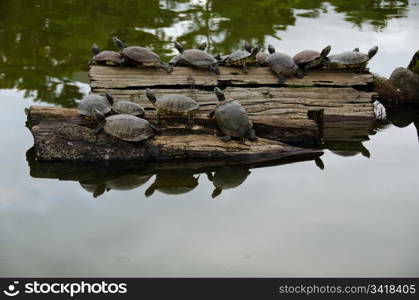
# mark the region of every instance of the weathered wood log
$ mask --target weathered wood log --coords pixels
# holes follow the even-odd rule
[[[89,72],[92,88],[115,88],[124,89],[141,88],[157,86],[188,86],[192,85],[201,86],[236,85],[234,86],[247,85],[277,85],[278,81],[277,77],[273,74],[269,68],[249,68],[247,73],[243,73],[240,69],[229,67],[220,67],[220,75],[216,75],[208,70],[185,67],[176,67],[171,74],[167,74],[164,70],[151,68],[139,67],[135,68],[131,67],[123,68],[119,67],[97,66],[92,66]],[[326,70],[312,70],[303,79],[295,78],[290,78],[284,84],[290,86],[312,86],[316,85],[329,86],[364,86],[373,81],[373,75],[369,73],[358,74],[348,70],[338,70],[328,69]]]
[[[296,148],[276,141],[260,138],[255,142],[247,141],[243,144],[233,141],[225,143],[213,134],[209,134],[207,127],[200,125],[194,125],[193,129],[189,131],[176,125],[165,127],[159,135],[142,143],[135,143],[125,142],[102,133],[95,135],[92,127],[96,124],[81,117],[76,110],[72,109],[37,107],[31,107],[28,114],[28,123],[35,140],[35,152],[38,160],[83,161],[141,160],[139,161],[158,160],[195,159],[212,159],[245,160],[249,161],[263,157],[269,157],[273,159],[281,159],[289,157],[316,157],[322,154],[321,151]],[[206,122],[214,122],[207,119]]]

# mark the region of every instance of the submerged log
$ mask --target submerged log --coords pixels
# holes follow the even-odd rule
[[[146,142],[136,143],[125,142],[104,133],[94,134],[95,123],[80,116],[76,110],[72,109],[45,107],[31,107],[28,114],[28,125],[34,137],[35,143],[35,153],[38,160],[57,161],[103,161],[126,160],[138,160],[142,161],[157,160],[192,159],[215,159],[244,160],[249,161],[263,157],[268,157],[272,159],[280,159],[292,157],[307,158],[314,158],[321,155],[322,151],[303,149],[289,146],[280,142],[261,138],[254,142],[247,141],[243,144],[236,141],[223,142],[211,132],[211,127],[200,125],[214,123],[213,120],[203,119],[190,130],[176,124],[165,127],[160,134]]]

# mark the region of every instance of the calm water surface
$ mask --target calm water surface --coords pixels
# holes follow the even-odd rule
[[[387,77],[395,67],[407,65],[412,55],[419,47],[419,1],[289,1],[281,5],[276,1],[152,1],[20,1],[2,0],[0,4],[0,97],[1,101],[0,134],[3,140],[0,154],[0,276],[419,276],[419,202],[417,190],[419,174],[418,111],[412,110],[390,113],[390,121],[377,127],[369,137],[329,143],[323,157],[324,170],[311,161],[275,165],[228,168],[211,167],[176,169],[152,165],[101,165],[41,164],[33,160],[32,151],[33,139],[25,124],[24,108],[34,104],[72,107],[89,91],[86,62],[90,59],[90,47],[93,41],[103,48],[112,48],[110,37],[116,35],[130,43],[148,45],[166,59],[173,55],[172,42],[178,39],[190,48],[208,39],[212,53],[231,51],[244,39],[263,45],[270,43],[290,55],[306,48],[320,49],[331,43],[334,52],[360,47],[363,52],[376,45],[381,48],[369,65],[373,72]]]

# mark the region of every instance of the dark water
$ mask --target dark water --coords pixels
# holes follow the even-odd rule
[[[419,112],[412,109],[389,113],[389,121],[359,134],[328,143],[322,160],[323,170],[314,161],[233,167],[194,165],[135,165],[117,164],[103,165],[41,164],[33,160],[31,134],[24,126],[24,108],[33,104],[72,107],[89,91],[86,62],[91,58],[90,47],[94,41],[102,48],[114,48],[109,37],[116,35],[125,41],[149,46],[167,60],[174,54],[173,41],[178,40],[190,48],[208,40],[212,53],[232,51],[243,39],[263,45],[270,43],[290,55],[306,48],[320,49],[331,43],[334,52],[360,47],[363,52],[377,44],[381,48],[370,64],[372,72],[388,76],[395,67],[407,65],[412,55],[419,47],[419,1],[269,1],[21,1],[1,0],[0,5],[0,95],[1,103],[0,134],[3,140],[0,154],[0,276],[419,276],[419,205],[417,189],[419,174],[418,140]]]

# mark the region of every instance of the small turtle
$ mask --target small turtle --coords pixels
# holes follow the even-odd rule
[[[326,59],[331,50],[331,46],[327,46],[320,52],[313,50],[304,50],[298,53],[293,57],[294,61],[300,68],[305,70],[312,69],[317,67],[321,67]]]
[[[81,115],[92,118],[94,117],[94,112],[97,110],[104,115],[108,114],[111,110],[113,103],[113,96],[107,93],[105,97],[101,96],[102,95],[96,94],[91,93],[85,96],[81,101],[78,106],[78,110]]]
[[[419,75],[408,69],[401,67],[395,69],[392,73],[390,77],[390,81],[393,85],[399,92],[403,99],[408,102],[415,103],[419,98]]]
[[[183,59],[182,55],[180,54],[176,54],[169,62],[169,64],[175,66],[189,66]],[[205,51],[207,47],[207,43],[205,42],[204,42],[198,47],[198,51],[199,50]]]
[[[353,49],[353,52],[358,52],[361,50],[357,47]]]
[[[126,114],[136,116],[141,116],[145,114],[144,108],[140,105],[136,103],[128,101],[118,101],[112,105],[112,109],[115,113],[120,114]]]
[[[214,73],[218,75],[220,74],[217,60],[206,52],[202,50],[198,49],[190,49],[184,50],[181,44],[175,41],[175,48],[180,52],[180,56],[175,62],[174,66],[180,65],[184,65],[191,66],[199,68],[207,68]]]
[[[125,63],[132,65],[139,65],[155,67],[164,69],[167,73],[171,73],[173,71],[173,67],[165,63],[163,63],[158,55],[152,51],[150,49],[138,46],[134,46],[126,47],[128,46],[116,37],[112,37],[114,43],[120,51]]]
[[[408,69],[418,75],[419,75],[419,49],[413,56],[407,68]]]
[[[208,117],[212,118],[215,117],[217,123],[220,128],[225,134],[221,139],[225,142],[230,141],[232,137],[236,137],[240,138],[243,143],[246,136],[252,141],[256,140],[257,138],[254,131],[252,122],[250,121],[247,113],[245,109],[239,102],[232,100],[226,100],[223,92],[217,87],[213,89],[219,101],[214,110],[209,113]]]
[[[243,183],[251,173],[248,168],[242,167],[224,167],[215,171],[214,175],[210,172],[207,173],[208,180],[212,182],[215,188],[212,194],[212,198],[214,198],[221,194],[222,191],[228,189],[233,189],[237,187]]]
[[[366,66],[369,60],[376,54],[378,50],[377,45],[369,50],[368,54],[362,53],[363,52],[351,51],[345,52],[338,54],[328,56],[328,58],[325,64],[329,67],[341,69],[359,69],[361,73]]]
[[[298,78],[303,78],[304,74],[298,66],[294,61],[292,57],[286,54],[282,53],[275,52],[275,49],[269,44],[269,49],[270,55],[266,58],[265,62],[270,68],[278,77],[278,83],[283,84],[287,77],[295,76]]]
[[[194,115],[199,109],[199,103],[189,97],[184,95],[174,94],[170,94],[164,95],[157,99],[156,97],[148,87],[146,90],[146,95],[148,99],[153,105],[157,111],[157,124],[159,124],[160,119],[160,115],[188,115],[188,122],[187,127],[191,127],[193,123],[193,119]]]
[[[93,55],[92,59],[89,63],[89,65],[94,62],[100,65],[121,65],[123,62],[123,58],[120,53],[113,51],[106,50],[104,51],[100,51],[99,47],[95,44],[93,44],[92,49]]]
[[[256,65],[256,56],[259,52],[260,50],[259,46],[252,49],[250,45],[246,41],[244,45],[245,50],[237,50],[233,52],[225,57],[224,57],[220,63],[226,66],[240,67],[242,68],[245,73],[246,71],[246,66],[249,65]]]
[[[99,123],[99,124],[94,133],[97,134],[103,130],[108,134],[122,140],[132,142],[139,142],[145,140],[154,135],[153,131],[159,131],[159,129],[152,125],[147,120],[130,115],[124,114],[113,115],[105,118],[104,114],[97,110],[95,112],[95,118]]]

